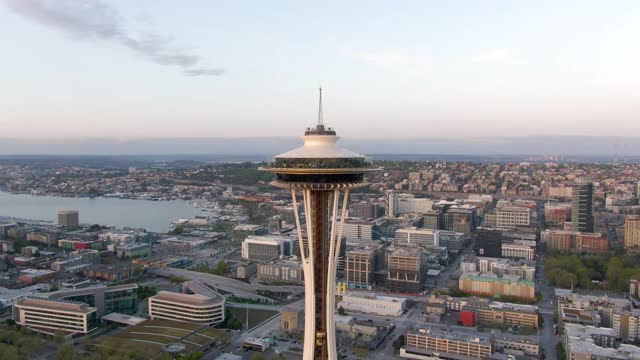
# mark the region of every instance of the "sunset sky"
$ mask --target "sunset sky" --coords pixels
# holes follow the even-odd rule
[[[325,122],[348,138],[457,137],[548,135],[640,135],[640,1],[308,1],[110,0],[0,0],[0,138],[63,138],[108,137],[125,139],[155,137],[224,137],[296,135],[316,120],[318,85],[324,88]]]

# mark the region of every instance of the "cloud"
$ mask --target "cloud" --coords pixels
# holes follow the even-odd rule
[[[514,50],[506,48],[499,49],[492,49],[480,54],[475,55],[471,57],[471,62],[481,64],[508,65],[524,65],[528,64],[528,61],[516,53]]]
[[[431,63],[430,59],[426,56],[417,54],[412,54],[400,51],[382,50],[384,51],[366,52],[356,54],[356,57],[362,60],[379,66],[402,67],[418,67],[429,66]]]
[[[149,34],[137,36],[127,33],[122,22],[115,9],[98,0],[5,0],[9,8],[16,13],[54,29],[61,31],[78,40],[114,42],[155,64],[180,67],[187,76],[216,76],[224,74],[224,69],[212,68],[206,68],[199,64],[203,61],[199,56],[187,53],[172,46],[173,39],[155,34]]]

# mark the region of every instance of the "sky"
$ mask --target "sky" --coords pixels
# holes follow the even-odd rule
[[[0,138],[31,139],[214,137],[296,136],[317,120],[317,86],[323,85],[325,123],[336,128],[340,136],[354,139],[457,138],[558,135],[640,136],[640,1],[622,1],[330,1],[88,0],[0,0]]]

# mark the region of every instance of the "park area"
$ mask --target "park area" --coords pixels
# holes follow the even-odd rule
[[[134,348],[142,350],[141,352],[151,355],[159,354],[165,351],[165,346],[169,344],[176,344],[175,348],[179,349],[183,348],[182,354],[189,354],[217,344],[226,344],[231,335],[225,330],[212,328],[198,324],[189,323],[166,320],[150,320],[141,324],[129,327],[123,331],[104,339],[105,342],[115,342],[122,345],[119,347],[125,351],[129,348]]]

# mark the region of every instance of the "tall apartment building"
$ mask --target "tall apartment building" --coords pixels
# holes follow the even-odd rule
[[[62,210],[58,212],[58,224],[59,226],[68,227],[78,227],[79,225],[79,212],[75,210]]]
[[[67,334],[86,334],[96,328],[98,324],[95,307],[91,307],[84,303],[78,302],[37,298],[25,298],[18,301],[13,305],[13,318],[16,323],[29,328],[35,331],[51,335],[60,332]]]
[[[251,235],[243,240],[241,251],[242,259],[256,261],[254,260],[263,261],[273,260],[283,256],[290,256],[295,254],[296,239],[292,237],[274,236],[270,235],[264,236],[255,236]]]
[[[420,329],[417,331],[410,331],[406,334],[405,345],[401,350],[400,356],[406,358],[431,359],[431,358],[462,359],[490,359],[494,350],[494,343],[488,338],[477,336],[471,336],[434,328],[429,329]]]
[[[148,299],[148,310],[150,319],[162,319],[205,324],[213,326],[222,323],[225,318],[225,298],[219,294],[202,284],[196,281],[183,282],[183,293],[177,293],[165,291],[161,291]]]
[[[411,247],[415,246],[428,247],[435,247],[439,246],[439,231],[430,229],[405,228],[405,229],[397,229],[395,233],[394,246],[407,246]]]
[[[575,230],[581,232],[592,233],[594,232],[593,211],[593,183],[585,180],[580,180],[575,183],[573,190],[572,211],[571,219]]]
[[[619,312],[614,312],[612,316],[612,327],[617,338],[621,339],[626,342],[635,343],[640,340],[640,309],[630,309]]]
[[[386,286],[391,292],[408,293],[421,293],[424,287],[427,269],[427,263],[425,254],[420,248],[397,248],[389,249],[387,256],[387,277]]]
[[[500,276],[492,274],[468,273],[460,275],[459,282],[459,289],[465,292],[476,295],[495,296],[509,296],[533,300],[535,297],[535,286],[533,282],[520,279],[518,275],[504,275]]]
[[[388,191],[386,194],[386,215],[389,217],[396,217],[398,214],[398,195],[395,191],[391,190],[393,191]]]
[[[425,213],[423,217],[423,227],[426,229],[440,230],[444,230],[444,212],[440,209],[435,209],[437,210],[432,210]]]
[[[350,206],[348,214],[349,217],[354,218],[370,219],[378,217],[378,205],[366,202],[362,202],[358,203],[354,203]]]
[[[351,288],[369,288],[375,284],[375,273],[379,267],[377,263],[380,246],[362,246],[346,252],[345,261],[345,275],[348,287]]]
[[[532,223],[532,212],[530,208],[524,207],[509,206],[496,209],[496,226],[499,228],[510,229],[514,229],[520,227],[530,227],[536,224]]]
[[[640,216],[636,215],[632,215],[625,218],[624,231],[624,244],[626,248],[640,248]]]
[[[582,233],[575,231],[553,230],[546,230],[541,233],[541,241],[546,244],[546,249],[557,251],[563,253],[590,254],[603,254],[609,251],[609,243],[607,237],[599,233]]]
[[[373,232],[374,222],[372,221],[357,219],[349,218],[351,219],[345,219],[343,234],[348,242],[367,242],[373,240]]]

